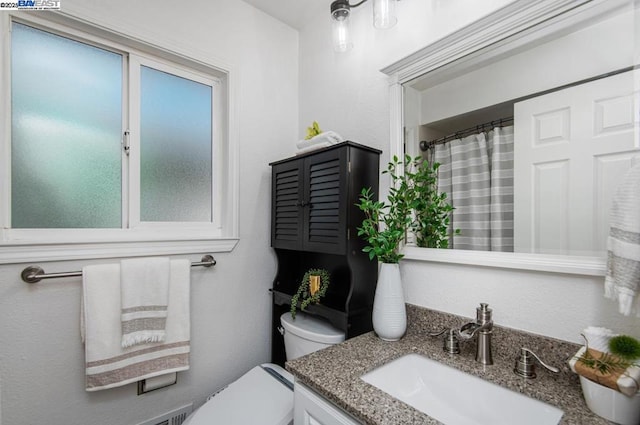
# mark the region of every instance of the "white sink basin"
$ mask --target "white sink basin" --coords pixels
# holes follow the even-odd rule
[[[564,413],[560,409],[468,374],[417,354],[409,354],[388,363],[362,376],[361,379],[447,425],[557,425]]]

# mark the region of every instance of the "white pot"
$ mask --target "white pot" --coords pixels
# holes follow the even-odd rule
[[[640,425],[640,393],[636,393],[634,396],[630,397],[612,389],[596,383],[580,376],[580,381],[587,406],[597,415],[620,425]]]
[[[397,341],[403,336],[406,330],[406,311],[400,273],[399,264],[380,263],[377,286],[375,294],[372,317],[374,330],[380,339],[387,341]]]

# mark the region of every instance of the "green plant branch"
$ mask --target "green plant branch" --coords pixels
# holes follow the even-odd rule
[[[453,208],[446,200],[446,194],[437,192],[437,172],[439,164],[430,165],[420,157],[413,158],[407,154],[401,162],[397,155],[393,157],[382,174],[389,174],[392,182],[386,202],[376,201],[370,187],[362,189],[357,205],[365,217],[361,226],[357,228],[358,234],[368,243],[363,249],[372,261],[374,257],[385,263],[398,263],[403,256],[399,251],[408,231],[412,231],[416,236],[418,246],[441,248],[448,247],[449,216]]]
[[[582,334],[581,335],[585,341],[585,349],[584,353],[576,358],[578,362],[582,363],[587,367],[595,370],[601,374],[605,375],[618,372],[622,373],[631,366],[638,365],[633,361],[635,358],[623,357],[618,353],[603,353],[602,356],[598,357],[593,356],[589,351],[588,342],[587,338]],[[631,340],[635,340],[634,338],[624,336]]]
[[[327,270],[323,269],[311,269],[305,273],[296,293],[292,296],[290,310],[292,318],[295,319],[298,303],[300,303],[300,310],[304,310],[312,303],[319,303],[322,297],[324,297],[327,291],[330,281],[330,276]],[[310,276],[320,276],[320,288],[315,294],[311,294],[309,283],[310,283]]]

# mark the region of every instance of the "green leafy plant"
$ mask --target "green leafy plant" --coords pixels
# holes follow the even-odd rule
[[[626,360],[630,361],[634,361],[640,359],[640,341],[632,337],[625,335],[620,335],[612,338],[609,342],[609,349],[611,353]]]
[[[595,370],[604,375],[617,372],[622,372],[632,365],[633,363],[608,353],[604,353],[599,357],[593,356],[587,349],[578,359],[579,362],[590,368]]]
[[[577,358],[579,362],[603,375],[625,371],[629,367],[636,364],[634,361],[640,358],[640,342],[634,338],[627,336],[617,336],[612,338],[609,344],[611,353],[604,353],[598,357],[594,356],[588,349],[588,342],[585,336],[581,335],[585,340],[585,347],[587,348],[582,355]]]
[[[382,263],[398,263],[403,256],[399,251],[400,245],[405,238],[407,230],[411,224],[411,210],[414,200],[415,192],[406,172],[413,162],[412,158],[408,154],[402,162],[396,155],[388,164],[387,169],[382,172],[391,176],[392,182],[386,202],[376,201],[370,187],[362,189],[357,207],[364,212],[365,217],[361,226],[357,228],[358,236],[363,236],[368,245],[363,248],[364,252],[368,253],[370,259],[376,258]]]
[[[436,248],[449,248],[449,237],[448,230],[450,222],[450,215],[454,208],[447,201],[447,193],[438,193],[438,169],[440,164],[436,162],[431,165],[418,157],[414,161],[413,172],[408,171],[408,179],[412,181],[415,193],[412,207],[414,215],[410,228],[416,239],[416,243],[419,247]],[[452,233],[459,234],[461,229],[455,229]]]
[[[310,269],[305,273],[296,293],[292,296],[290,312],[293,319],[295,319],[298,304],[300,301],[300,310],[303,310],[312,303],[319,303],[322,297],[324,297],[330,283],[330,276],[327,270],[323,269]],[[310,285],[311,276],[320,276],[320,287],[313,291]]]
[[[398,263],[402,256],[399,251],[400,245],[405,240],[408,229],[414,232],[418,246],[438,248],[448,248],[448,238],[449,216],[453,208],[446,200],[446,193],[439,194],[437,188],[437,172],[439,164],[430,165],[420,157],[406,155],[402,161],[395,155],[382,174],[389,174],[392,182],[386,202],[375,201],[370,188],[363,188],[357,206],[365,213],[365,218],[358,229],[358,235],[363,237],[368,245],[362,250],[368,253],[370,259],[376,258],[383,263]]]
[[[307,134],[304,140],[308,140],[322,133],[323,132],[320,128],[318,123],[314,120],[312,124],[310,127],[307,127]]]

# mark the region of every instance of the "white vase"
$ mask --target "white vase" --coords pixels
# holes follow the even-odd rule
[[[406,330],[406,311],[400,273],[399,264],[381,263],[380,265],[377,286],[375,294],[372,317],[374,331],[380,339],[387,341],[397,341],[403,336]]]

